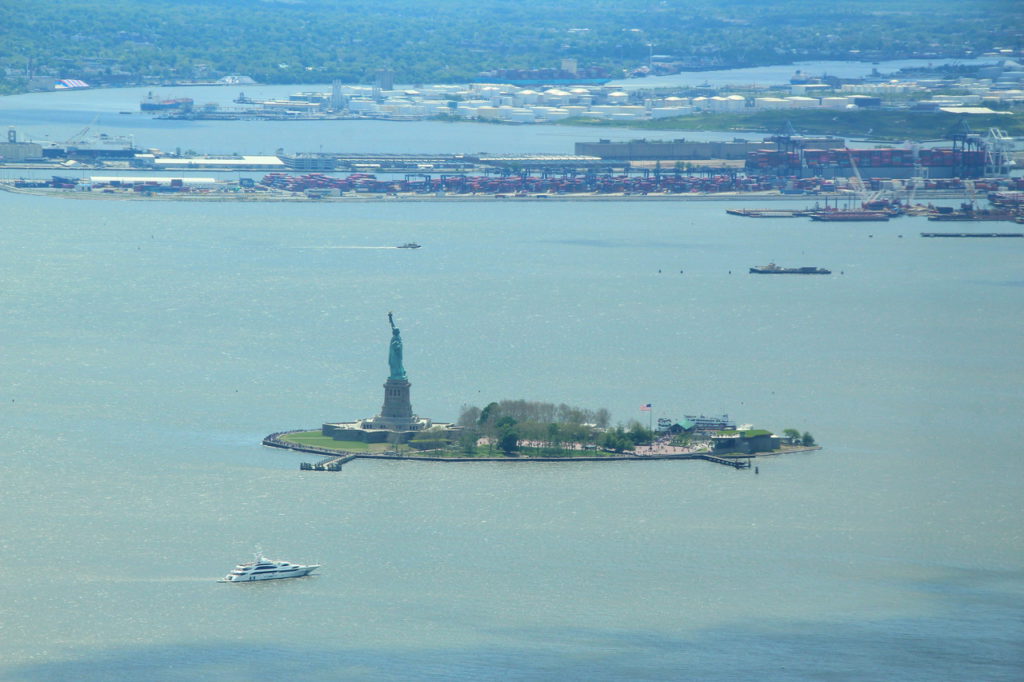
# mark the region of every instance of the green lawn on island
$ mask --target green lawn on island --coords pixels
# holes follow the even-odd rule
[[[772,435],[771,431],[760,429],[753,429],[744,431],[736,430],[723,430],[718,433],[723,436],[737,436],[747,438],[766,435]]]
[[[471,454],[459,449],[452,448],[445,451],[418,451],[407,444],[375,443],[368,444],[360,441],[344,441],[325,436],[318,430],[292,432],[278,437],[282,441],[303,446],[357,453],[378,454],[395,450],[404,455],[441,456],[459,458],[499,458],[504,456],[498,448],[479,446]],[[570,458],[577,457],[614,457],[622,454],[598,450],[581,450],[550,447],[535,448],[522,446],[514,456]]]
[[[280,440],[298,445],[343,451],[365,453],[370,454],[379,453],[394,448],[393,444],[383,443],[374,443],[370,444],[359,441],[350,441],[336,440],[328,436],[323,435],[319,429],[310,431],[296,432],[280,436]]]

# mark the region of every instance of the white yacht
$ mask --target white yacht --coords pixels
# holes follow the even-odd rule
[[[220,582],[246,582],[262,580],[302,577],[311,574],[320,565],[301,565],[283,561],[267,559],[261,553],[257,553],[253,562],[239,564]]]

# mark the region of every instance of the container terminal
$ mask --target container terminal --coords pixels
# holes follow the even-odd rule
[[[576,143],[575,154],[451,154],[279,153],[272,155],[184,155],[136,146],[134,139],[99,135],[86,139],[87,127],[64,142],[20,141],[13,127],[0,147],[1,167],[54,171],[50,179],[26,178],[5,181],[8,189],[52,189],[118,194],[128,191],[144,195],[239,193],[253,198],[289,195],[315,199],[352,195],[529,196],[605,195],[667,197],[731,193],[749,195],[867,197],[883,194],[903,197],[903,208],[911,207],[915,195],[933,197],[943,192],[975,202],[977,192],[1008,205],[994,219],[1019,216],[1024,189],[1024,178],[1009,176],[1013,158],[997,130],[981,137],[962,124],[950,132],[949,147],[936,148],[907,145],[903,148],[851,149],[842,138],[800,136],[788,125],[763,141],[697,142],[684,140]],[[862,214],[826,215],[827,219],[884,219],[889,207],[857,206]],[[195,172],[265,173],[261,179],[242,177],[232,183],[186,175]],[[800,216],[811,212],[744,208],[736,213],[752,217]],[[68,177],[72,170],[100,170],[92,177]],[[990,215],[977,210],[971,217],[976,220]],[[159,101],[155,105],[178,105],[177,101]]]

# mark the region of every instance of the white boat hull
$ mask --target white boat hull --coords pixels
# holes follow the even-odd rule
[[[257,559],[252,563],[240,564],[220,581],[223,582],[249,582],[304,577],[313,572],[320,565],[301,565],[288,562],[268,560],[257,554]]]
[[[283,573],[278,572],[273,574],[267,573],[243,576],[227,575],[221,582],[249,582],[267,580],[293,578],[308,576],[317,567],[306,567],[300,570]]]

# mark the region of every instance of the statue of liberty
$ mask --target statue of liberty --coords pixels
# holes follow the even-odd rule
[[[390,375],[388,380],[396,380],[403,381],[407,379],[403,364],[403,345],[399,329],[395,326],[392,313],[389,311],[388,316],[392,331],[392,338],[390,343],[389,356]]]

